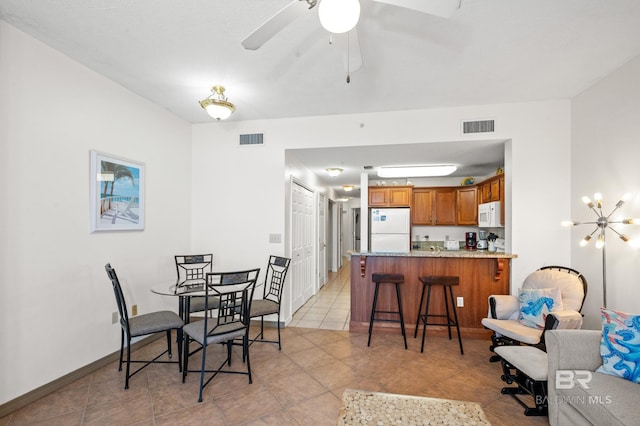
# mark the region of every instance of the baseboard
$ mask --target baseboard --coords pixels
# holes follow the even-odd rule
[[[37,388],[12,400],[0,405],[0,419],[72,383],[89,374],[94,372],[107,365],[119,359],[119,350],[89,364]],[[165,334],[156,334],[140,340],[131,345],[132,352],[160,338],[165,337]]]
[[[278,326],[278,321],[266,320],[264,320],[264,326],[267,328],[277,328]],[[260,321],[259,319],[257,320],[251,320],[251,326],[260,326]],[[285,328],[285,324],[281,320],[280,325],[281,328]]]
[[[491,331],[484,328],[466,328],[460,327],[461,338],[466,338],[484,340],[490,340]],[[378,333],[401,334],[400,325],[395,323],[374,323],[374,334]],[[429,325],[426,332],[427,336],[445,336],[449,334],[446,326],[433,326]],[[368,333],[369,323],[367,322],[361,322],[351,321],[349,327],[349,331],[354,332],[359,332]],[[415,329],[415,325],[405,323],[406,334],[413,336]],[[455,327],[453,327],[453,335],[455,339]],[[419,334],[421,337],[422,327],[420,327]]]

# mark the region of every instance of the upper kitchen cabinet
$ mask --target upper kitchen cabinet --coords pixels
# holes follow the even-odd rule
[[[484,203],[496,201],[500,201],[503,199],[502,195],[504,192],[504,174],[500,174],[484,181],[478,184],[479,192],[479,203]]]
[[[457,200],[457,225],[478,225],[478,195],[477,197],[478,190],[476,186],[471,186],[467,187],[461,187],[456,190]]]
[[[369,187],[369,207],[411,207],[412,195],[413,186],[394,186],[390,187]]]
[[[456,204],[456,188],[440,187],[442,188],[414,188],[413,193],[412,225],[428,225],[432,226],[436,225],[445,226],[456,225],[456,215],[457,211]]]

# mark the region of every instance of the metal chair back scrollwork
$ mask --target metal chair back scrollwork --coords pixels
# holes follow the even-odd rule
[[[271,255],[268,261],[264,285],[263,299],[253,300],[250,315],[251,318],[260,318],[260,333],[250,340],[250,343],[259,342],[277,343],[279,349],[281,349],[280,308],[285,282],[291,259],[288,258]],[[277,315],[277,340],[266,340],[264,334],[264,317],[267,315]]]

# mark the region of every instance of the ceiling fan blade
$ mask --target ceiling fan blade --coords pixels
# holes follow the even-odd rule
[[[429,14],[445,18],[449,18],[460,8],[461,0],[372,0],[374,1],[405,8],[420,12]]]
[[[306,13],[310,7],[307,1],[294,0],[279,11],[244,39],[241,43],[244,48],[250,50],[256,50],[292,22]]]

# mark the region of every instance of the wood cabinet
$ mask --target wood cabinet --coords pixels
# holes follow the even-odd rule
[[[477,185],[479,194],[478,195],[478,203],[483,203],[496,201],[500,201],[501,211],[500,223],[504,225],[505,208],[504,185],[504,174],[500,174],[482,182]]]
[[[481,182],[478,186],[480,192],[479,203],[484,203],[496,201],[501,201],[503,197],[502,195],[504,192],[504,175],[501,174]]]
[[[415,225],[446,226],[456,225],[457,216],[456,199],[456,188],[451,188],[443,187],[441,188],[414,188],[413,193],[412,224]]]
[[[433,213],[433,201],[435,189],[425,188],[416,188],[413,192],[413,207],[411,212],[412,216],[412,225],[432,225]]]
[[[411,207],[412,195],[413,186],[395,186],[391,187],[369,187],[369,207]]]
[[[478,196],[477,198],[478,189],[474,186],[469,187],[464,187],[456,189],[457,200],[456,198],[457,210],[457,225],[478,225]]]

